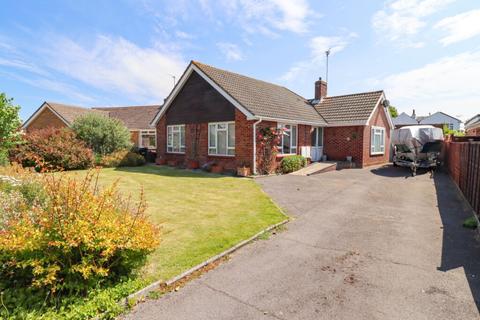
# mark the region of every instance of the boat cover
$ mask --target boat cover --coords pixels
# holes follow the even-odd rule
[[[443,134],[443,130],[430,125],[420,125],[418,126],[407,126],[394,130],[392,137],[392,144],[399,146],[405,146],[409,149],[413,151],[419,152],[422,146],[429,142],[442,141],[444,140]]]

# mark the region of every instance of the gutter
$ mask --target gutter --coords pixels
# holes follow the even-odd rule
[[[256,157],[257,153],[256,140],[256,130],[257,124],[261,123],[263,120],[262,118],[258,118],[260,119],[254,123],[253,126],[253,168],[252,173],[254,176],[257,172],[257,168]]]

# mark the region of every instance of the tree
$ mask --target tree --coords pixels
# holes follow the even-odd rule
[[[397,108],[393,106],[389,106],[388,109],[390,114],[392,118],[394,118],[398,117],[398,112]]]
[[[7,97],[5,93],[0,93],[0,165],[7,163],[8,154],[8,150],[20,142],[21,142],[21,134],[20,130],[21,122],[19,115],[20,107],[12,104],[13,99]]]
[[[110,118],[100,114],[90,113],[76,119],[73,124],[72,128],[79,139],[84,141],[96,154],[105,155],[119,150],[132,148],[132,144],[130,140],[130,132],[119,119]]]

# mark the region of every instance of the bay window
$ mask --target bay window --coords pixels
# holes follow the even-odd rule
[[[171,125],[167,126],[167,152],[172,153],[185,153],[185,125]]]
[[[381,127],[372,127],[371,130],[371,154],[373,155],[380,154],[384,154],[385,150],[385,128]]]
[[[208,154],[212,155],[235,156],[235,122],[220,122],[218,123],[209,123],[208,130]]]
[[[278,124],[278,128],[282,130],[282,134],[280,140],[278,148],[279,153],[282,154],[296,154],[297,152],[297,127],[296,125],[284,124]]]

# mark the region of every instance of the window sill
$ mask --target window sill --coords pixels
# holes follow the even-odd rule
[[[282,154],[277,154],[276,157],[284,157],[288,156],[297,155],[297,153],[284,153]]]
[[[382,155],[386,154],[383,152],[372,152],[374,153],[370,153],[370,155],[375,155],[373,156]]]
[[[185,152],[166,152],[166,154],[183,155],[185,155]]]
[[[225,157],[232,158],[236,156],[234,155],[229,155],[213,154],[208,154],[209,157]]]

